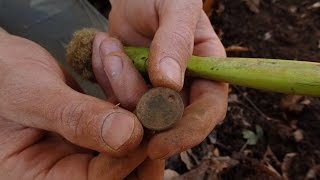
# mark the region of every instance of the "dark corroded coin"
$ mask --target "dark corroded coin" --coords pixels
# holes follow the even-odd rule
[[[158,131],[165,130],[173,126],[175,122],[181,118],[184,110],[183,102],[179,94],[175,91],[168,88],[158,87],[150,90],[145,94],[143,95],[138,104],[136,110],[136,114],[138,118],[144,127],[148,129]]]

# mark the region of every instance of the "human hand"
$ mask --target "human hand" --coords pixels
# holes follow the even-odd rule
[[[188,60],[192,54],[200,56],[206,56],[225,57],[225,51],[220,41],[214,31],[207,17],[201,8],[201,1],[184,1],[154,0],[148,1],[138,0],[134,1],[118,0],[112,2],[112,8],[109,18],[109,35],[105,34],[101,33],[96,36],[93,47],[93,68],[97,80],[104,90],[107,95],[127,109],[133,110],[141,96],[146,92],[147,87],[141,76],[130,62],[124,52],[121,43],[115,39],[108,36],[118,37],[125,45],[138,46],[150,46],[150,55],[148,65],[149,76],[151,81],[154,86],[162,86],[171,88],[180,91],[183,86],[185,68]],[[148,148],[148,154],[151,159],[165,159],[176,153],[183,151],[200,143],[225,116],[227,104],[228,84],[214,82],[205,80],[194,80],[189,83],[183,91],[186,107],[183,118],[170,130],[156,134],[150,140]]]
[[[28,40],[7,34],[1,31],[0,36],[0,140],[0,175],[1,179],[74,179],[78,180],[85,179],[123,179],[131,173],[147,158],[146,148],[142,145],[137,148],[141,141],[143,134],[143,130],[135,115],[115,105],[77,92],[69,87],[77,88],[70,78],[61,70],[59,66],[46,50]],[[149,172],[135,170],[135,176],[142,177],[163,173],[158,171],[159,167],[151,168]]]

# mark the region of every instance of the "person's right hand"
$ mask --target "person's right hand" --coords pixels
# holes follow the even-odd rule
[[[79,93],[68,86],[76,88],[75,84],[62,70],[50,54],[38,45],[28,40],[7,34],[0,31],[0,144],[0,179],[66,179],[70,180],[105,179],[123,179],[134,171],[138,177],[161,177],[162,169],[149,167],[147,171],[134,170],[147,158],[146,148],[140,144],[143,134],[143,129],[134,114],[110,103]]]
[[[108,28],[108,38],[101,33],[96,36],[93,48],[92,64],[96,79],[108,97],[112,97],[126,109],[133,110],[146,89],[146,84],[134,67],[125,53],[122,46],[149,47],[149,54],[147,66],[149,78],[153,87],[166,87],[183,93],[183,98],[186,106],[183,117],[170,129],[156,134],[150,139],[148,151],[150,159],[164,159],[193,147],[202,142],[214,128],[218,124],[224,119],[227,109],[228,85],[224,83],[194,78],[185,81],[185,73],[188,62],[192,55],[207,57],[225,57],[226,53],[224,48],[213,28],[208,17],[202,9],[202,0],[110,0],[112,7],[109,17]]]

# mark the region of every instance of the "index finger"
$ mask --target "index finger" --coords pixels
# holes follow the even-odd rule
[[[225,116],[227,108],[228,85],[224,83],[215,82],[207,80],[195,80],[191,86],[190,95],[190,105],[186,108],[182,119],[178,121],[174,128],[156,135],[151,140],[148,149],[148,154],[151,159],[165,159],[173,155],[173,154],[181,152],[202,142],[215,126],[223,120]],[[225,57],[225,51],[219,39],[215,33],[205,13],[203,12],[199,21],[195,35],[195,43],[194,54],[201,56],[206,56]]]
[[[179,91],[182,89],[187,61],[192,55],[194,44],[194,35],[197,23],[200,17],[202,2],[201,0],[191,0],[187,2],[184,0],[163,0],[161,1],[157,1],[156,6],[159,17],[159,27],[151,44],[150,51],[150,59],[148,67],[149,75],[151,81],[154,86],[160,86],[170,88]]]

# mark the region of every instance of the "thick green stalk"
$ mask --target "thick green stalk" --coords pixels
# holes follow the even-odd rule
[[[245,58],[224,58],[202,57],[192,56],[191,60],[188,63],[186,74],[189,76],[198,77],[213,80],[221,81],[236,85],[238,85],[258,89],[289,94],[296,94],[312,96],[320,96],[320,63],[271,59]],[[149,49],[143,48],[139,48],[127,47],[126,51],[129,57],[132,59],[135,66],[140,72],[145,73],[147,72],[147,62]]]

